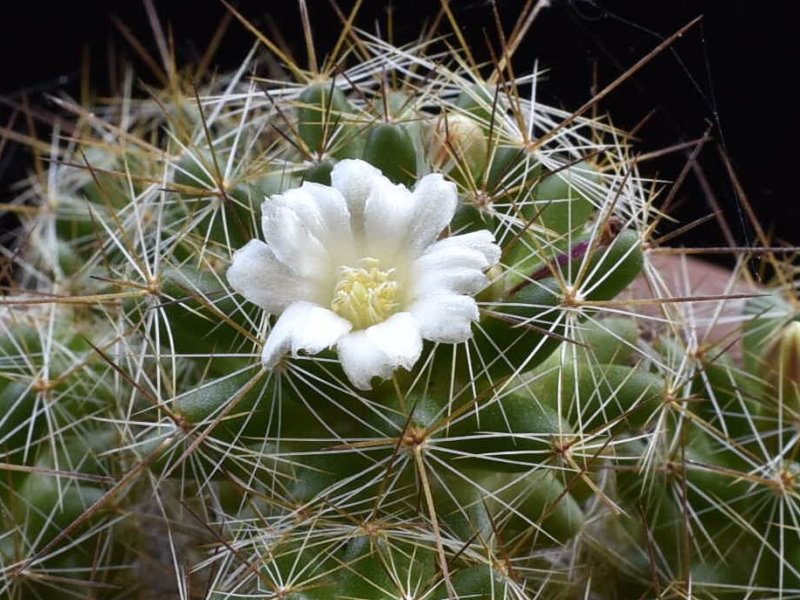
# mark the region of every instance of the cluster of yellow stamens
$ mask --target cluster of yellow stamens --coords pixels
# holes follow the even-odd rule
[[[359,261],[358,267],[343,266],[339,268],[337,284],[334,289],[331,309],[338,314],[352,323],[354,330],[364,329],[372,325],[382,322],[395,313],[400,304],[398,300],[398,283],[392,278],[396,269],[381,270],[379,260],[368,257]]]

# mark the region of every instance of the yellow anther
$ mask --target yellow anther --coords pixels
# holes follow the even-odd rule
[[[364,329],[372,325],[382,322],[395,313],[399,306],[398,297],[398,283],[393,279],[394,269],[380,270],[378,260],[374,258],[360,259],[358,267],[343,266],[339,270],[339,275],[331,303],[332,310],[352,323],[355,330]]]

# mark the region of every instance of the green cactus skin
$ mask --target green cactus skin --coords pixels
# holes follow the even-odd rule
[[[358,157],[360,153],[359,142],[357,135],[357,127],[351,122],[356,111],[342,90],[330,83],[317,83],[309,86],[299,95],[297,103],[297,132],[309,150],[320,155],[328,153],[337,159]]]
[[[363,155],[364,159],[378,168],[392,181],[410,186],[416,179],[417,160],[413,142],[411,137],[403,124],[381,123],[369,128],[367,135]]]

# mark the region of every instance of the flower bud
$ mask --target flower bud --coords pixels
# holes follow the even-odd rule
[[[431,146],[431,157],[434,164],[445,170],[450,170],[455,165],[463,165],[470,171],[475,178],[479,178],[485,166],[487,151],[487,144],[485,135],[480,125],[473,119],[468,116],[460,114],[443,115],[438,121],[432,135]]]
[[[775,386],[779,401],[795,410],[800,411],[800,322],[792,321],[785,326],[767,348],[763,356],[762,368],[765,379]]]

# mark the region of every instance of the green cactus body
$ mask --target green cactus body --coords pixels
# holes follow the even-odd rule
[[[348,22],[339,42],[320,63],[311,51],[307,70],[266,37],[259,38],[269,51],[236,72],[207,77],[169,69],[169,86],[86,107],[59,100],[76,121],[45,139],[51,155],[10,201],[24,228],[4,276],[13,280],[0,304],[0,595],[15,600],[52,597],[334,600],[725,598],[792,598],[800,596],[800,534],[798,530],[800,330],[789,265],[770,262],[785,281],[747,300],[739,328],[722,340],[694,304],[723,308],[727,298],[700,296],[657,270],[664,240],[657,183],[642,177],[632,140],[603,117],[572,113],[527,97],[539,74],[512,74],[510,52],[476,69],[449,35],[398,47]]]

